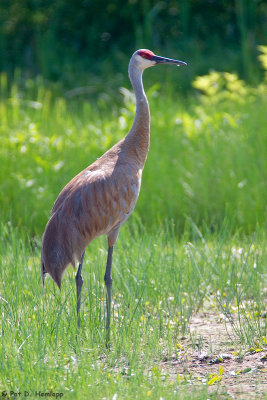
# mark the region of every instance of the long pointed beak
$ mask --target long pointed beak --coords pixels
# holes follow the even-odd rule
[[[152,60],[156,62],[156,64],[174,64],[178,66],[185,66],[188,64],[185,62],[181,61],[172,59],[159,56],[155,55],[156,56],[153,56]]]

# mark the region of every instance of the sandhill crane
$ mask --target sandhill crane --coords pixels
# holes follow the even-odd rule
[[[148,101],[143,88],[142,77],[143,72],[146,68],[161,64],[188,65],[184,62],[158,56],[149,50],[143,49],[135,51],[129,62],[129,76],[136,98],[136,111],[132,127],[127,135],[92,164],[72,179],[62,190],[55,202],[43,236],[41,260],[41,272],[44,286],[45,280],[45,274],[49,273],[60,289],[63,272],[70,263],[75,269],[75,263],[80,262],[76,276],[78,326],[80,326],[80,315],[81,293],[83,281],[82,271],[85,249],[93,239],[104,234],[108,237],[108,255],[104,279],[107,292],[107,319],[106,326],[108,343],[110,332],[111,289],[112,284],[111,271],[113,247],[117,239],[121,225],[126,221],[132,212],[137,201],[140,189],[142,173],[147,156],[150,139],[150,117]]]

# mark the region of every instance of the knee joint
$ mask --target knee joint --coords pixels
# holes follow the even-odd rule
[[[83,279],[81,275],[76,275],[75,279],[76,281],[76,283],[80,283],[82,286],[83,282]]]
[[[112,278],[110,276],[106,276],[105,274],[104,279],[106,285],[111,285],[112,283]]]

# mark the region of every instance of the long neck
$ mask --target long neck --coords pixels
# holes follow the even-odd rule
[[[136,67],[134,63],[130,61],[129,68],[129,77],[132,84],[136,99],[136,110],[133,124],[131,129],[126,138],[126,140],[129,144],[141,163],[144,164],[145,162],[149,147],[150,137],[150,116],[149,107],[146,95],[144,91],[142,79],[142,75],[143,71]]]

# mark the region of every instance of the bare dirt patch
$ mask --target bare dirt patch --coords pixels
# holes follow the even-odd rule
[[[210,394],[216,392],[221,399],[260,399],[267,398],[267,347],[259,349],[248,349],[242,348],[234,338],[231,324],[226,322],[220,322],[215,314],[211,312],[205,312],[194,317],[191,322],[190,327],[190,337],[182,338],[177,345],[177,352],[173,355],[171,359],[164,359],[161,367],[172,377],[186,383],[196,383],[208,385]]]

